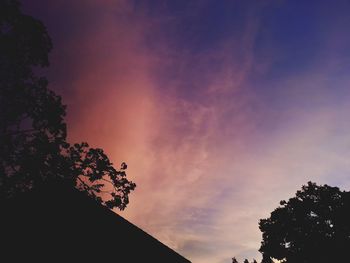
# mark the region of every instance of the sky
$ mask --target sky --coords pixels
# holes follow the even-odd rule
[[[350,73],[350,14],[350,2],[345,0],[219,0],[157,0],[80,0],[70,1],[22,0],[23,11],[43,21],[52,37],[54,48],[50,56],[51,65],[46,73],[50,83],[50,88],[62,96],[67,108],[68,137],[70,142],[88,141],[91,146],[103,148],[118,168],[122,160],[128,163],[127,176],[137,184],[136,190],[131,194],[128,208],[120,214],[190,260],[194,263],[229,263],[234,256],[242,262],[244,258],[260,260],[261,234],[258,227],[259,219],[267,218],[282,200],[290,198],[308,181],[350,189]]]

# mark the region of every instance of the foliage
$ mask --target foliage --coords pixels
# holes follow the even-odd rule
[[[48,82],[46,78],[38,74],[41,68],[49,66],[48,54],[52,48],[51,40],[44,25],[40,21],[21,13],[19,3],[13,0],[0,0],[0,146],[0,198],[5,199],[32,188],[48,180],[59,178],[70,182],[110,208],[124,209],[129,201],[128,196],[131,191],[135,189],[136,185],[127,179],[125,171],[127,166],[124,162],[120,169],[116,170],[102,149],[89,148],[87,143],[70,145],[66,140],[65,106],[62,105],[61,98],[47,88]]]
[[[341,191],[336,187],[332,187],[327,185],[319,186],[314,183],[310,182],[307,185],[303,186],[301,190],[297,191],[296,196],[286,201],[281,201],[280,206],[272,212],[270,218],[260,220],[259,226],[262,233],[263,239],[260,250],[263,255],[263,262],[271,262],[272,258],[276,259],[289,263],[315,263],[345,261],[349,258],[348,250],[350,246],[350,192]]]

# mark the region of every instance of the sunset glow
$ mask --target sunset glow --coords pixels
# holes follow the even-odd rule
[[[261,259],[259,252],[261,234],[258,228],[259,219],[268,217],[271,211],[278,206],[280,200],[289,198],[308,181],[338,186],[342,189],[350,190],[350,74],[350,33],[350,3],[346,1],[299,1],[279,0],[257,1],[162,1],[90,0],[64,1],[24,0],[22,5],[25,12],[43,20],[54,43],[48,75],[51,89],[62,95],[67,111],[69,142],[87,141],[94,147],[103,148],[117,166],[124,160],[128,165],[127,176],[138,185],[132,194],[128,208],[120,214],[183,255],[194,263],[229,263],[234,255],[238,259]]]

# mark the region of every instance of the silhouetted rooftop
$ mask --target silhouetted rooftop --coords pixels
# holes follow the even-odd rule
[[[0,256],[5,257],[10,256],[15,262],[18,257],[25,258],[27,262],[50,262],[54,261],[69,262],[105,262],[145,262],[189,263],[189,261],[168,247],[139,228],[77,190],[64,184],[50,184],[24,194],[1,206],[1,245]]]

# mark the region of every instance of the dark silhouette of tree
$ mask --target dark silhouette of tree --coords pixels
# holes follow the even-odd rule
[[[263,236],[260,251],[263,255],[263,263],[270,263],[272,258],[280,260],[287,263],[303,263],[344,262],[349,259],[350,237],[350,192],[340,191],[339,188],[326,185],[320,186],[310,182],[307,185],[303,186],[301,190],[297,191],[296,196],[286,201],[281,201],[280,206],[272,212],[270,218],[260,220],[259,226]]]
[[[30,16],[21,13],[19,2],[12,0],[0,0],[0,146],[0,199],[4,200],[29,189],[48,180],[65,180],[70,182],[110,208],[124,209],[129,201],[128,196],[130,192],[135,189],[136,185],[127,179],[125,171],[127,165],[123,163],[119,170],[115,169],[103,150],[90,148],[87,143],[70,145],[66,140],[65,106],[62,105],[61,98],[52,91],[47,88],[48,82],[46,78],[39,75],[40,69],[49,66],[48,54],[52,48],[51,40],[44,25],[39,21]]]
[[[244,263],[248,263],[250,262],[246,259],[245,258]]]
[[[234,257],[232,259],[232,263],[238,263],[237,259]]]
[[[272,259],[270,257],[266,256],[263,255],[263,259],[262,259],[261,263],[274,263]]]

